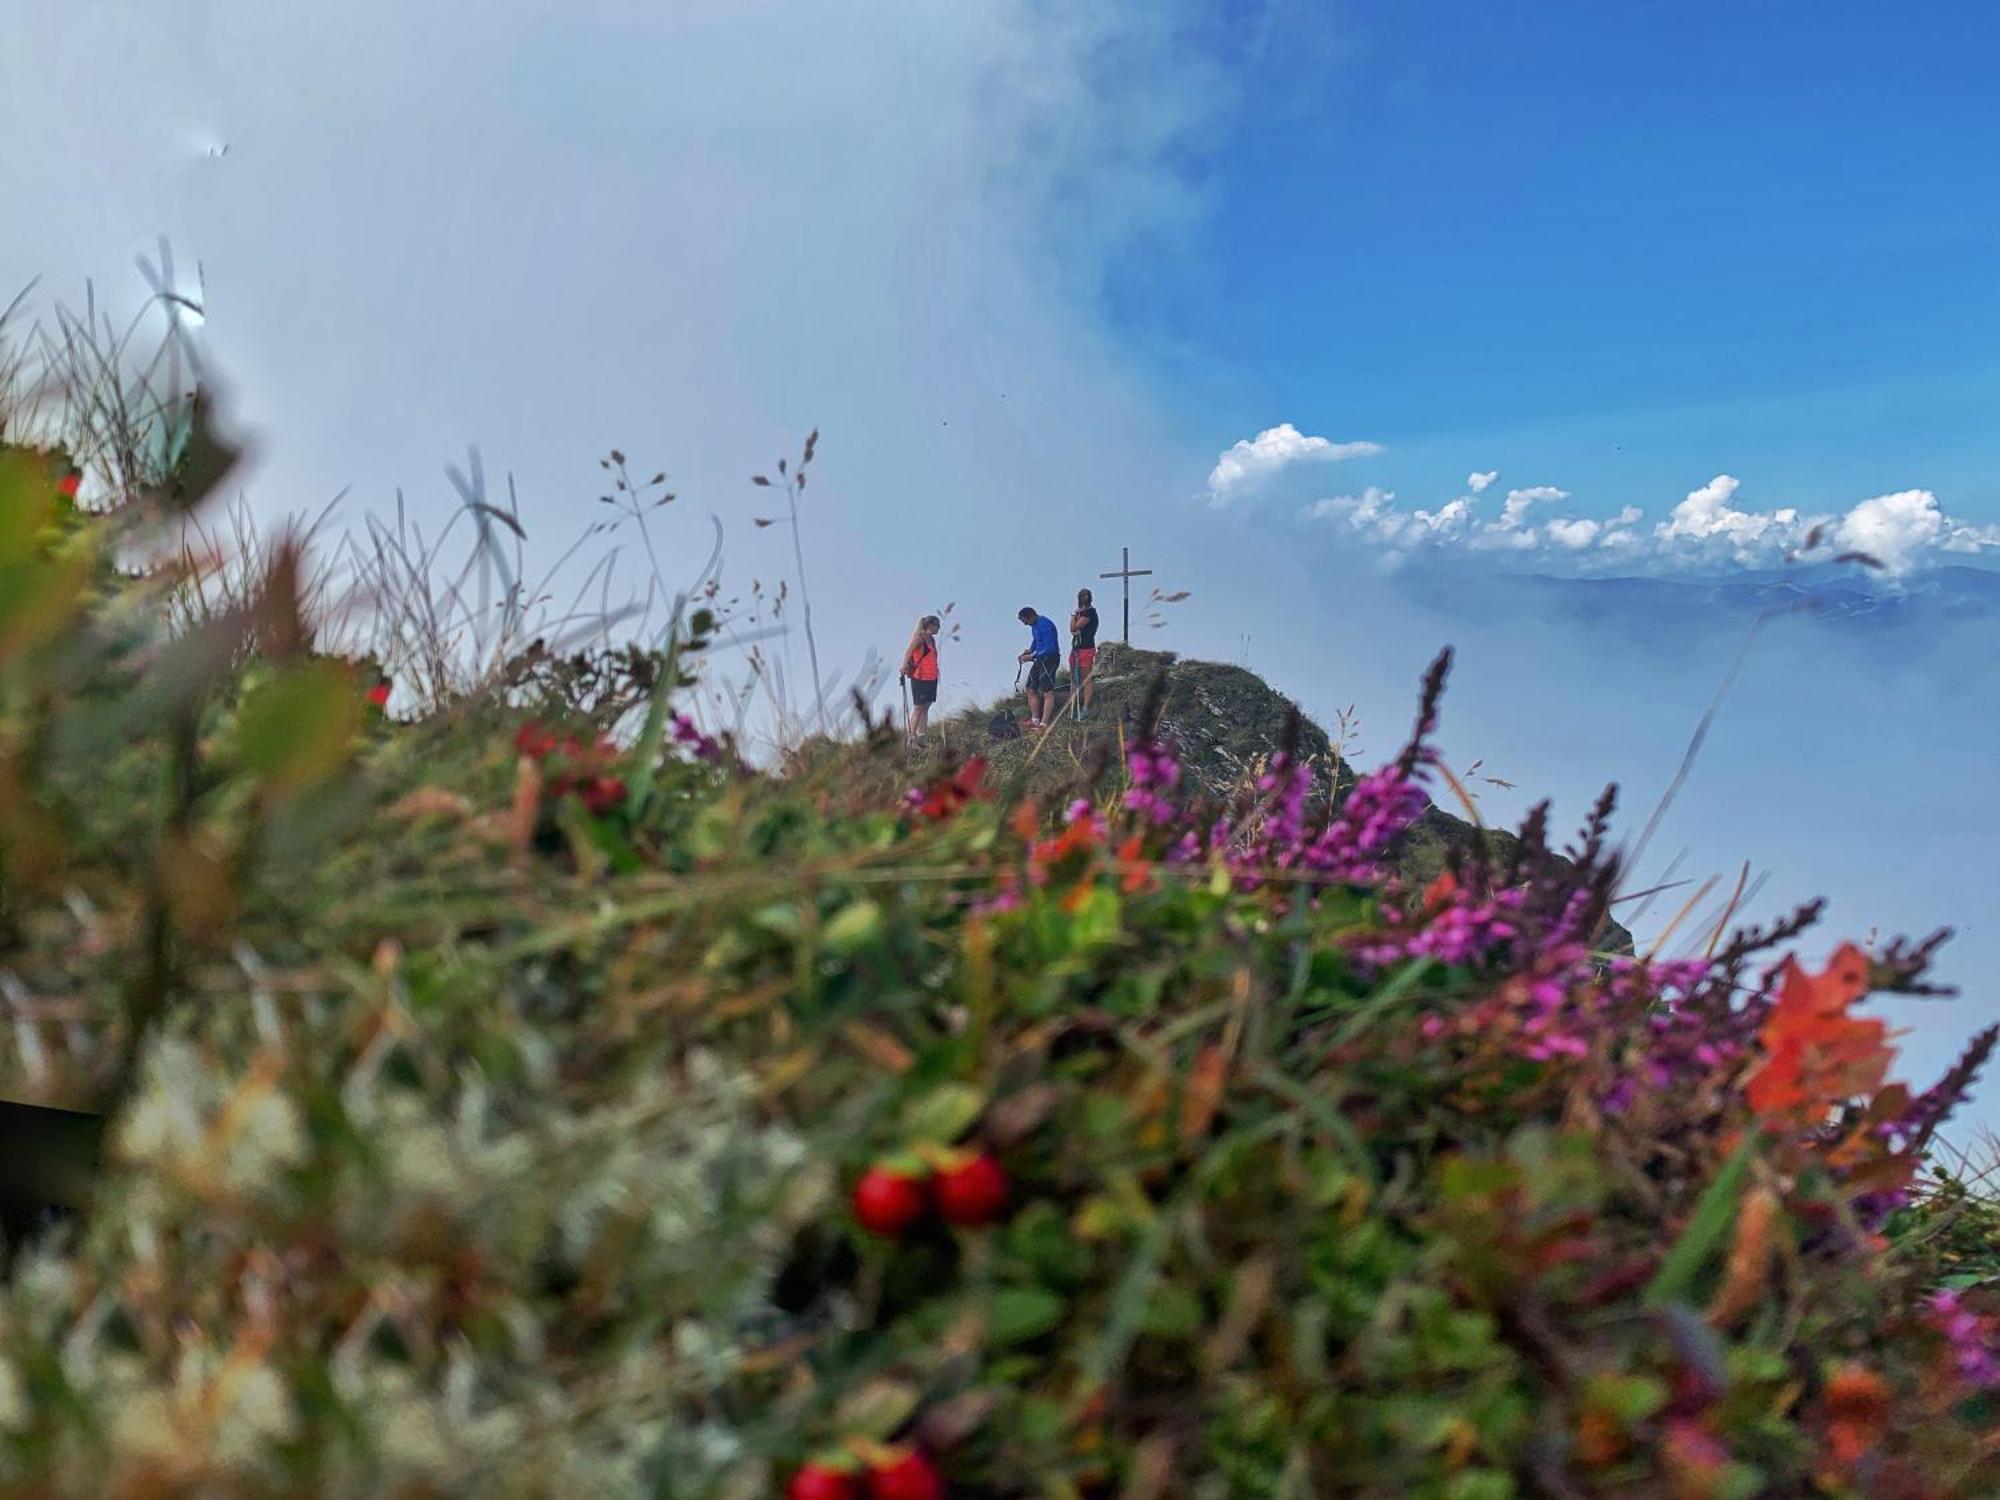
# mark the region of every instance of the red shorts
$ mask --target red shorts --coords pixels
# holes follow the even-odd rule
[[[1091,673],[1097,651],[1093,648],[1077,648],[1072,651],[1071,661],[1072,675],[1079,680]]]

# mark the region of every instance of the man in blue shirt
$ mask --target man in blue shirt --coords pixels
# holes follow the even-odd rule
[[[1060,664],[1061,650],[1056,624],[1031,607],[1023,607],[1018,614],[1020,621],[1032,628],[1031,646],[1020,654],[1019,660],[1031,663],[1027,684],[1027,697],[1030,714],[1029,728],[1038,730],[1053,721],[1057,671]]]

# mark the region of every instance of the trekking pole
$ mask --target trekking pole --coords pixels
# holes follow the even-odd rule
[[[908,678],[899,673],[899,684],[902,693],[903,727],[906,745],[912,741],[912,721]]]

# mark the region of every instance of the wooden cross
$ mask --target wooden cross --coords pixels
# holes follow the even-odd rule
[[[1100,578],[1120,578],[1123,582],[1123,626],[1122,639],[1129,646],[1130,612],[1130,579],[1135,576],[1151,576],[1153,569],[1134,570],[1130,568],[1129,547],[1121,548],[1122,558],[1121,571],[1101,573]]]

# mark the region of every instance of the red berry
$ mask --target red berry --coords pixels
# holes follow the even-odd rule
[[[63,497],[73,499],[77,496],[80,488],[80,480],[79,476],[72,474],[64,477],[58,482],[58,491]]]
[[[992,1156],[977,1152],[939,1171],[933,1180],[933,1195],[941,1215],[947,1222],[962,1227],[975,1227],[992,1223],[1002,1216],[1008,1202],[1010,1186],[1006,1172]]]
[[[367,696],[370,703],[378,709],[385,708],[391,694],[391,684],[386,680],[376,684],[369,689]]]
[[[537,760],[543,759],[553,751],[556,743],[554,735],[535,722],[529,722],[520,728],[515,738],[515,746],[521,754]]]
[[[924,1184],[918,1175],[878,1163],[866,1171],[855,1185],[852,1202],[855,1214],[862,1227],[872,1234],[886,1238],[897,1238],[924,1213],[926,1202]]]
[[[927,1457],[914,1450],[905,1450],[871,1467],[868,1476],[868,1493],[872,1500],[943,1500],[945,1489],[943,1478]]]
[[[859,1476],[850,1469],[839,1468],[829,1463],[816,1461],[804,1464],[796,1472],[787,1488],[788,1500],[858,1500],[861,1490]]]
[[[627,787],[621,778],[605,776],[596,778],[585,786],[581,798],[592,815],[603,816],[614,810],[624,802],[627,794]]]

